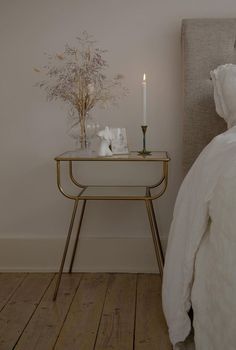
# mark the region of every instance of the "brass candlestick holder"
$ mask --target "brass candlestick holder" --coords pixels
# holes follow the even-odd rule
[[[151,155],[151,152],[146,150],[146,137],[147,125],[142,125],[141,128],[142,128],[143,138],[143,150],[137,153],[140,155],[144,155],[143,156],[147,155]]]

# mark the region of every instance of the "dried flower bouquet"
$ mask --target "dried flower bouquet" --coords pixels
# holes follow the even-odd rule
[[[61,100],[67,103],[70,107],[69,112],[69,116],[80,123],[80,138],[81,148],[86,147],[86,132],[85,123],[88,112],[96,105],[105,106],[109,103],[116,104],[119,98],[127,93],[127,89],[122,86],[123,75],[118,74],[109,79],[105,72],[108,66],[106,61],[103,57],[106,51],[99,48],[95,47],[96,42],[87,32],[83,32],[82,37],[77,37],[78,43],[78,47],[71,47],[67,43],[63,53],[54,55],[47,55],[48,61],[46,65],[40,70],[35,67],[35,72],[41,72],[45,74],[45,79],[35,84],[39,87],[45,89],[48,100]]]

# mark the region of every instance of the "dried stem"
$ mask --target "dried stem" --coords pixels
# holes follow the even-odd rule
[[[73,47],[66,45],[63,53],[54,55],[47,55],[48,61],[42,70],[35,68],[35,72],[43,72],[45,75],[45,79],[35,84],[39,87],[45,89],[48,100],[61,100],[67,103],[72,107],[70,115],[75,116],[85,125],[85,117],[88,111],[92,109],[96,105],[105,106],[109,103],[115,104],[122,95],[126,95],[127,91],[122,85],[123,76],[119,74],[109,79],[105,74],[105,69],[109,66],[103,57],[106,51],[95,47],[96,42],[87,32],[83,32],[82,36],[77,38],[78,42],[78,47]]]

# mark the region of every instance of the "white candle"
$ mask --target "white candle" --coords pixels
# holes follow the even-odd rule
[[[147,91],[146,80],[146,75],[144,72],[142,84],[143,96],[143,120],[142,125],[147,125],[147,102],[146,104],[147,100],[147,93],[146,89]]]

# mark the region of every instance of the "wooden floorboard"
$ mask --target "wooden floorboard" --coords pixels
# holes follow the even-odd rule
[[[168,350],[172,349],[169,341],[166,323],[162,312],[161,295],[161,281],[159,275],[145,274],[93,273],[71,274],[63,274],[56,302],[52,301],[56,278],[55,274],[46,273],[42,274],[2,274],[0,277],[0,350],[147,350]]]
[[[110,349],[117,350],[133,350],[134,323],[135,311],[136,287],[136,280],[137,276],[134,274],[113,274],[110,279],[105,303],[102,315],[100,327],[99,327],[97,340],[95,350],[106,350]]]
[[[171,345],[169,341],[168,332],[162,309],[161,294],[161,281],[159,276],[150,274],[142,274],[138,276],[137,291],[136,317],[135,336],[135,350],[171,350]]]
[[[6,306],[3,309],[0,314],[0,350],[12,350],[18,339],[21,335],[31,316],[35,310],[43,295],[45,291],[50,283],[53,276],[52,274],[29,274],[10,299]]]
[[[24,273],[1,273],[0,276],[0,311],[1,311],[11,297],[22,282],[26,276],[26,274]]]
[[[84,274],[81,282],[74,299],[69,313],[56,345],[55,350],[66,350],[64,349],[73,350],[93,350],[100,319],[106,294],[109,277],[109,274]]]
[[[58,337],[68,312],[81,278],[81,274],[63,274],[59,291],[55,302],[52,300],[57,276],[55,276],[53,281],[41,301],[30,322],[27,326],[22,336],[14,349],[15,350],[52,350],[55,343]]]

